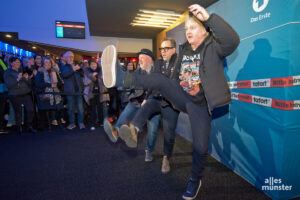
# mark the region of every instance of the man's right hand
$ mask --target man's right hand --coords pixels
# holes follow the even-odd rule
[[[23,77],[23,73],[19,73],[17,79],[17,81],[21,81],[19,80]]]
[[[80,66],[79,65],[75,65],[74,67],[73,65],[73,71],[76,71],[80,69]]]
[[[142,104],[140,105],[143,106],[146,104],[147,100],[143,100]]]

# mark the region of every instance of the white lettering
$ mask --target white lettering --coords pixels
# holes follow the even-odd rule
[[[200,53],[198,54],[196,54],[192,56],[184,55],[182,60],[183,62],[186,61],[190,61],[194,62],[196,60],[200,60]]]

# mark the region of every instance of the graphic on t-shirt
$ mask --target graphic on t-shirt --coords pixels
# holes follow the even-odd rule
[[[197,62],[182,62],[181,67],[179,79],[181,80],[180,83],[181,86],[184,90],[192,95],[194,95],[199,92],[199,84],[201,81],[200,82],[199,70],[199,66],[200,62],[199,61]]]

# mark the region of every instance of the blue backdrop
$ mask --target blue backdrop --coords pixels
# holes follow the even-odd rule
[[[219,160],[273,199],[288,199],[300,196],[300,110],[283,110],[234,100],[230,106],[214,110],[214,119],[212,123],[210,154]],[[246,1],[234,0],[221,0],[207,9],[211,13],[217,13],[233,26],[241,38],[241,42],[237,50],[227,58],[224,70],[228,81],[238,81],[287,77],[300,75],[300,63],[299,59],[300,53],[300,0],[250,0]],[[300,86],[274,88],[273,87],[241,89],[232,89],[233,92],[287,101],[300,100]],[[190,132],[186,115],[181,114],[177,128],[178,133],[191,140]],[[167,32],[167,36],[175,38],[181,44],[184,38],[183,24]]]
[[[213,122],[210,151],[212,155],[261,190],[274,199],[288,199],[300,196],[300,110],[287,111],[234,100],[229,109],[229,113],[222,115],[227,108],[222,108],[216,111],[216,118]],[[225,67],[225,73],[229,81],[253,80],[258,79],[287,77],[300,75],[300,64],[299,59],[300,53],[300,1],[296,0],[252,0],[244,1],[233,0],[216,2],[207,10],[218,14],[231,24],[238,33],[241,39],[239,47],[227,60],[227,67]],[[268,88],[234,89],[231,91],[240,93],[288,101],[293,100],[300,100],[300,86],[292,86],[294,87]]]

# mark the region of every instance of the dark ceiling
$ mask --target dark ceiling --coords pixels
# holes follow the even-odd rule
[[[159,28],[145,27],[132,27],[130,24],[135,17],[139,9],[159,10],[171,10],[181,14],[185,12],[189,5],[200,2],[201,1],[189,0],[86,0],[87,14],[89,23],[90,35],[95,36],[120,37],[125,38],[146,38],[153,39],[157,34],[163,30]],[[38,54],[43,54],[46,52],[57,56],[62,52],[69,50],[69,48],[59,47],[51,45],[43,44],[21,40],[18,39],[18,33],[9,33],[14,37],[10,38],[5,38],[6,32],[0,32],[0,41],[7,43]],[[72,49],[76,55],[96,56],[98,52],[89,52],[73,49]],[[219,0],[202,0],[200,5],[207,7]],[[135,54],[125,54],[121,57],[128,57],[135,56]],[[32,46],[38,47],[32,50]]]
[[[143,27],[131,26],[130,24],[135,17],[139,9],[158,10],[156,9],[165,10],[172,10],[180,14],[184,13],[187,9],[189,5],[196,3],[201,3],[202,6],[207,7],[212,4],[219,0],[204,0],[200,1],[190,0],[86,0],[86,4],[89,24],[90,34],[92,36],[105,36],[112,37],[135,38],[153,38],[164,29],[159,28]]]

